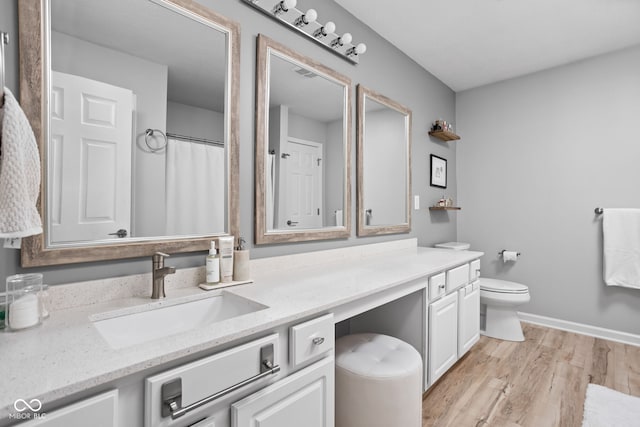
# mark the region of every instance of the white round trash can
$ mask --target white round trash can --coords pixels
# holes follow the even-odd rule
[[[381,334],[366,333],[343,336],[336,341],[335,358],[336,373],[335,380],[336,427],[422,427],[422,388],[423,368],[421,356],[415,348],[399,339]]]

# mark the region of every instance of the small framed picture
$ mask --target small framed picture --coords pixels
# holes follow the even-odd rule
[[[431,163],[431,174],[430,185],[436,187],[443,188],[447,188],[447,160],[438,156],[432,154],[430,157]]]

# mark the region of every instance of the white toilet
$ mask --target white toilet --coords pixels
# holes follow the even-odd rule
[[[516,307],[529,302],[530,298],[528,287],[519,283],[481,277],[480,282],[480,293],[481,315],[481,333],[489,337],[512,341],[524,341],[524,337],[519,319],[516,311]],[[434,247],[457,250],[466,250],[470,248],[470,244],[458,242],[448,242],[434,245]]]
[[[485,278],[480,278],[480,302],[483,307],[485,315],[485,327],[482,333],[487,336],[500,339],[512,341],[524,341],[524,337],[519,319],[515,308],[530,301],[530,294],[527,286],[519,283],[495,279]]]

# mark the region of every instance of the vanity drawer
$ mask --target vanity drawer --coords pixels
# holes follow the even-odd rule
[[[181,397],[181,404],[177,407],[184,408],[206,399],[213,395],[229,390],[240,384],[244,384],[232,393],[252,392],[265,385],[268,380],[274,378],[278,372],[260,377],[263,372],[263,359],[272,357],[271,364],[275,366],[280,364],[278,347],[279,335],[275,333],[201,359],[197,360],[146,378],[145,383],[145,427],[185,426],[184,419],[201,419],[205,416],[210,415],[209,410],[218,401],[214,400],[189,412],[182,418],[173,421],[170,414],[162,414],[165,407],[163,395],[163,387],[167,387],[167,393],[174,396],[178,393]],[[179,392],[171,391],[177,383]]]
[[[447,271],[447,281],[446,287],[447,293],[452,291],[457,288],[468,283],[469,279],[469,264],[465,264]]]
[[[429,278],[429,300],[432,301],[444,295],[446,291],[446,274],[444,272],[433,276]]]
[[[470,263],[469,278],[469,282],[471,283],[479,279],[480,275],[480,271],[481,265],[479,258],[475,260]]]
[[[289,341],[290,359],[291,364],[295,368],[310,360],[315,359],[333,349],[335,340],[335,328],[332,313],[325,315],[291,327],[289,333],[290,343]]]

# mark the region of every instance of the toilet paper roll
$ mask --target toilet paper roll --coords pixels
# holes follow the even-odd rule
[[[517,261],[518,256],[518,252],[516,251],[509,251],[505,250],[502,254],[504,263]]]

